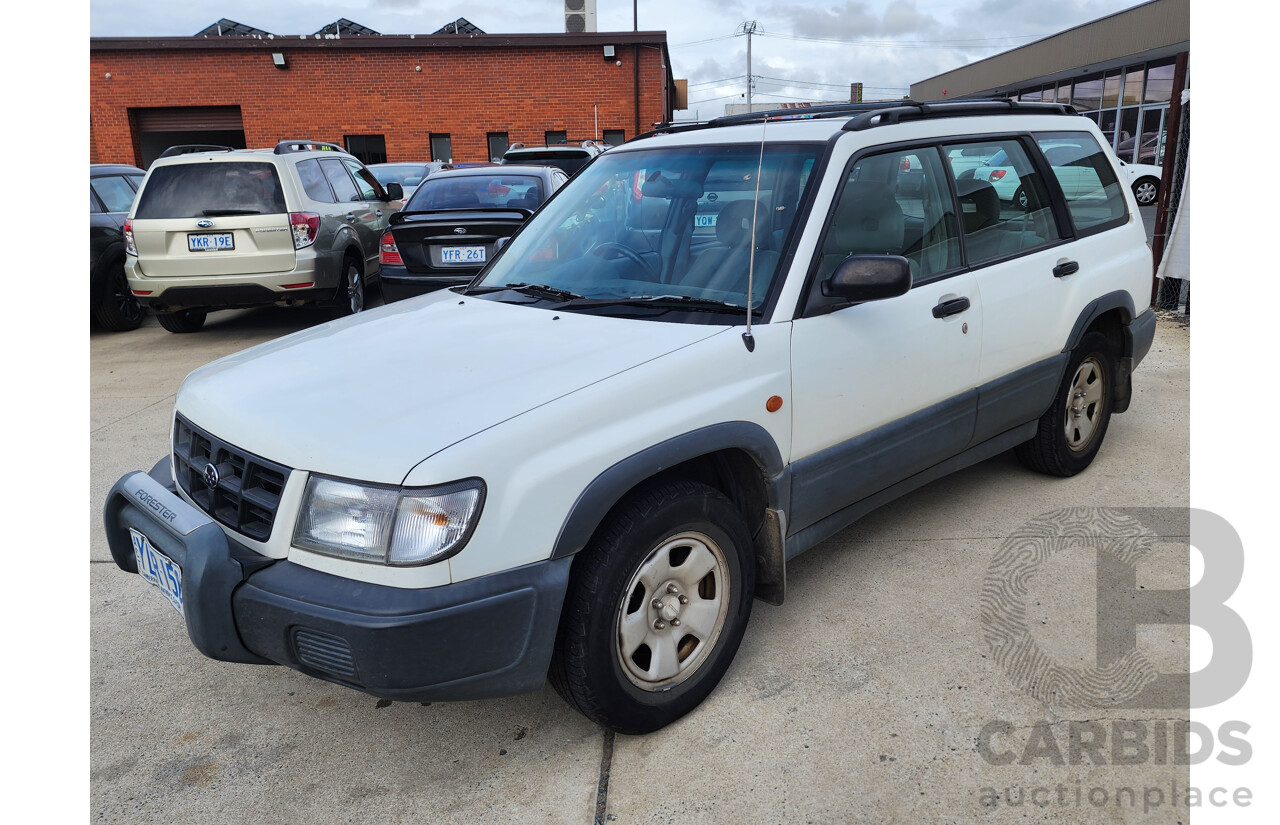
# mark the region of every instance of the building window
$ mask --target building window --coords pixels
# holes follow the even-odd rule
[[[566,131],[560,130],[548,131],[544,132],[546,145],[550,145],[563,144],[567,142],[567,135]]]
[[[508,133],[504,132],[498,133],[488,133],[487,137],[488,153],[491,161],[499,161],[508,149],[510,144]]]
[[[451,162],[452,158],[451,139],[450,134],[436,134],[434,133],[430,135],[430,143],[431,159],[434,161]]]
[[[1147,73],[1147,79],[1144,102],[1154,104],[1170,104],[1173,94],[1173,79],[1175,66],[1172,62],[1163,65],[1149,66]]]
[[[618,146],[625,142],[625,131],[620,129],[607,129],[603,131],[603,139],[605,143],[611,146]]]
[[[381,163],[387,162],[385,140],[383,135],[345,135],[344,140],[346,150],[366,164]]]

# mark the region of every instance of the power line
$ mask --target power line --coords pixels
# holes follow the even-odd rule
[[[1019,43],[1001,42],[999,41],[1030,41],[1049,36],[1047,35],[1010,36],[998,38],[955,39],[941,40],[898,40],[894,41],[872,40],[845,40],[813,37],[798,35],[776,34],[763,31],[758,31],[759,36],[798,41],[827,43],[868,47],[893,48],[927,48],[950,44],[959,46],[966,44],[1019,45]]]

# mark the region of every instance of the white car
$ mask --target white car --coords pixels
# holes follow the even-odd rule
[[[150,581],[178,611],[196,648],[216,660],[279,664],[386,699],[420,701],[475,699],[537,689],[549,680],[572,706],[615,732],[652,732],[692,710],[715,688],[734,657],[756,600],[783,602],[788,561],[882,504],[960,468],[1011,449],[1034,470],[1063,477],[1084,471],[1098,455],[1111,417],[1130,406],[1133,372],[1152,344],[1156,316],[1149,310],[1151,257],[1135,201],[1094,123],[1052,104],[951,103],[852,106],[792,120],[777,113],[660,130],[599,156],[554,194],[466,286],[443,290],[312,328],[222,359],[190,374],[176,395],[170,456],[117,482],[104,508],[107,537],[117,566]],[[954,179],[945,157],[971,143],[997,146],[1019,164],[1039,165],[1064,134],[1102,182],[1103,200],[1053,188],[1051,209],[1002,215],[990,182]],[[713,222],[696,223],[707,182],[738,180]]]
[[[1149,164],[1127,163],[1123,161],[1119,161],[1123,178],[1131,188],[1139,206],[1149,206],[1155,203],[1159,195],[1159,188],[1163,169],[1159,166]]]
[[[1044,155],[1060,185],[1075,195],[1088,192],[1099,198],[1105,197],[1099,177],[1093,169],[1079,161],[1086,154],[1073,144],[1058,142],[1044,147]],[[1002,200],[1022,209],[1029,208],[1027,189],[1023,186],[1022,176],[1030,172],[1024,168],[1021,174],[1010,162],[1006,152],[999,151],[973,170],[974,177],[991,183]],[[1146,164],[1130,164],[1116,160],[1121,169],[1120,180],[1131,188],[1139,206],[1153,205],[1158,197],[1160,179],[1162,171],[1160,167]]]

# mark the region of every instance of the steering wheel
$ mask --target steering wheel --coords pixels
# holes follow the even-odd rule
[[[619,256],[627,258],[640,266],[648,276],[650,280],[654,279],[655,274],[650,264],[635,251],[627,245],[616,242],[601,242],[589,249],[589,254],[604,258],[607,252],[618,253],[615,257]]]

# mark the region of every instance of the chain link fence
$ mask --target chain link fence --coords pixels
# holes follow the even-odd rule
[[[1172,177],[1165,224],[1166,230],[1165,254],[1168,254],[1168,234],[1174,225],[1182,198],[1189,155],[1190,131],[1189,125],[1190,113],[1190,99],[1182,103],[1179,120],[1178,139],[1175,151]],[[1190,281],[1178,278],[1166,277],[1161,279],[1155,305],[1158,310],[1175,311],[1184,306],[1186,315],[1190,315]]]

